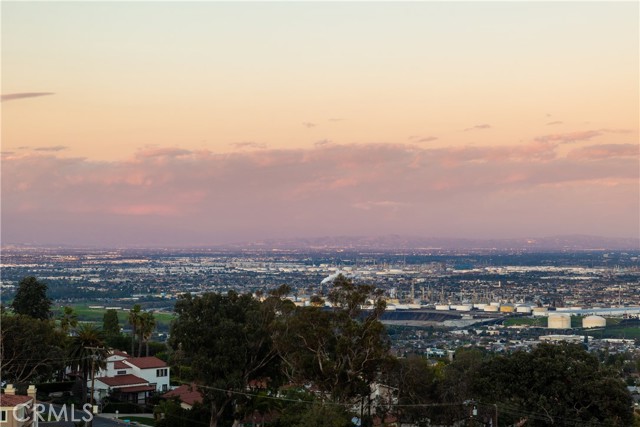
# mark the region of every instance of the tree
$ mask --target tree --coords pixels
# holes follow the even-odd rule
[[[45,283],[38,281],[34,276],[29,276],[24,278],[20,281],[18,290],[12,303],[12,308],[15,313],[24,315],[39,319],[48,319],[52,316],[50,311],[52,302],[47,296],[47,291],[48,287]]]
[[[145,355],[148,356],[149,354],[149,340],[153,334],[155,330],[156,326],[156,322],[152,312],[145,312],[140,315],[139,320],[138,328],[139,336],[139,344],[138,355],[141,356],[142,350],[141,352],[143,341],[146,345],[146,350]]]
[[[0,370],[3,380],[10,382],[19,383],[45,381],[53,377],[56,371],[64,368],[64,352],[63,348],[66,337],[59,331],[55,329],[52,321],[37,319],[23,315],[5,315],[0,316]]]
[[[595,356],[587,352],[581,345],[569,344],[540,344],[530,352],[518,352],[511,355],[497,356],[483,362],[472,380],[472,391],[477,398],[485,402],[491,402],[508,409],[501,417],[501,423],[515,422],[521,418],[527,419],[527,425],[536,426],[593,425],[624,426],[633,425],[633,416],[631,405],[631,397],[624,384],[615,372],[602,365]]]
[[[65,306],[59,320],[60,320],[60,327],[64,334],[67,335],[70,329],[77,327],[78,323],[77,316],[72,307]]]
[[[200,388],[210,409],[210,427],[216,427],[229,411],[234,400],[238,403],[242,396],[233,393],[237,391],[244,391],[251,380],[270,378],[276,374],[277,355],[272,346],[269,327],[273,320],[274,313],[270,306],[259,302],[250,295],[240,295],[232,291],[225,295],[214,293],[208,293],[195,297],[188,294],[180,297],[175,306],[176,318],[172,324],[169,344],[181,357],[181,364],[189,367],[196,383],[205,386]]]
[[[358,397],[369,396],[371,383],[380,372],[380,368],[387,358],[390,345],[387,333],[379,318],[385,310],[385,304],[379,291],[368,285],[355,285],[349,280],[340,275],[335,280],[327,298],[336,308],[330,312],[319,307],[291,307],[286,310],[282,310],[275,322],[273,336],[287,376],[292,382],[303,383],[310,381],[335,402],[346,403]],[[371,302],[372,310],[362,313],[361,305]]]
[[[73,337],[69,350],[69,359],[71,368],[77,370],[80,374],[83,396],[82,401],[85,402],[87,395],[87,383],[90,379],[90,375],[92,371],[96,372],[100,369],[106,367],[107,350],[105,346],[103,335],[101,330],[91,324],[82,324],[77,330],[77,335]]]
[[[109,309],[104,313],[103,318],[103,325],[102,329],[105,337],[112,337],[120,335],[120,327],[119,322],[118,315],[117,311],[113,309]]]
[[[141,307],[139,304],[135,304],[129,312],[128,321],[132,328],[131,341],[131,355],[135,357],[135,339],[138,331],[137,330],[139,326],[140,322]]]
[[[434,408],[420,405],[438,402],[437,384],[438,380],[436,371],[423,356],[411,355],[405,358],[391,360],[384,371],[383,381],[397,390],[397,403],[402,410],[395,413],[402,422],[417,424],[433,417]],[[378,402],[379,412],[385,408],[385,404],[389,404],[393,402]],[[437,412],[441,412],[440,407]]]

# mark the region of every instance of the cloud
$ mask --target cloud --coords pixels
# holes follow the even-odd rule
[[[1,102],[23,99],[28,98],[39,97],[44,96],[53,95],[56,93],[48,92],[27,92],[25,93],[19,93],[5,94],[1,95]]]
[[[307,128],[312,128],[318,126],[314,123],[308,122],[304,122],[301,124]]]
[[[378,208],[382,208],[396,210],[405,206],[409,206],[409,204],[407,203],[400,202],[388,200],[383,200],[381,201],[366,201],[352,204],[354,208],[365,210],[369,210]]]
[[[554,121],[546,123],[546,125],[556,125],[563,124],[563,122],[561,121]]]
[[[601,145],[595,145],[577,148],[568,153],[568,158],[580,160],[597,160],[621,157],[627,157],[636,158],[640,157],[640,146],[636,144],[603,144]]]
[[[486,129],[490,129],[491,127],[491,125],[487,124],[480,124],[471,127],[465,128],[464,131],[481,130]]]
[[[266,145],[267,144],[248,141],[244,142],[238,142],[230,144],[235,148],[238,149],[264,149],[268,146]]]
[[[428,136],[430,137],[426,137],[418,139],[417,142],[430,142],[438,139],[439,138],[432,136]]]
[[[536,137],[535,140],[543,142],[570,143],[585,141],[607,134],[629,134],[633,131],[629,129],[612,129],[604,128],[593,130],[579,131],[557,134],[550,134]]]
[[[603,130],[588,130],[586,131],[579,131],[567,133],[557,134],[551,134],[540,136],[535,138],[536,141],[543,142],[547,142],[570,143],[584,141],[597,137],[603,134]]]
[[[38,147],[34,149],[35,151],[48,152],[57,152],[66,150],[69,147],[59,145],[58,146]]]
[[[482,231],[494,237],[533,230],[550,235],[556,228],[572,232],[631,233],[637,229],[639,180],[637,147],[632,144],[583,146],[564,156],[557,141],[533,141],[518,146],[424,147],[413,144],[317,144],[307,149],[271,149],[238,151],[226,154],[170,148],[145,147],[126,161],[99,162],[87,159],[62,157],[64,152],[34,152],[2,158],[3,238],[6,242],[29,241],[161,244],[202,244],[267,237],[350,234],[393,233],[460,235]],[[583,228],[577,228],[576,215]]]

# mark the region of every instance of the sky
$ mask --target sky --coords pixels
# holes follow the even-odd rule
[[[1,2],[2,39],[1,218],[2,243],[120,246],[198,246],[294,237],[402,235],[461,238],[515,238],[575,234],[640,238],[639,51],[639,2],[151,2]]]

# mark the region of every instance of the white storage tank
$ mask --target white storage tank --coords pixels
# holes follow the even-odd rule
[[[571,328],[571,316],[568,314],[553,313],[555,314],[549,314],[548,319],[548,328],[553,329],[567,329]]]
[[[547,316],[548,312],[548,308],[546,307],[534,307],[532,310],[532,314],[535,316]]]
[[[488,305],[484,307],[484,311],[487,312],[499,312],[500,308],[498,305]]]
[[[523,313],[530,314],[532,311],[532,307],[527,305],[520,305],[516,307],[516,312],[519,313]]]
[[[435,307],[436,310],[440,310],[442,311],[451,309],[449,308],[451,307],[447,304],[437,304]]]
[[[600,316],[599,316],[594,315],[583,318],[582,324],[583,328],[588,328],[605,327],[606,325],[606,319]]]
[[[453,306],[453,309],[457,311],[471,311],[472,309],[472,305],[468,304],[459,304],[461,305],[457,305]]]

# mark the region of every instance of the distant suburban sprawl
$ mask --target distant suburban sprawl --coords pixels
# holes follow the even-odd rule
[[[4,385],[12,386],[2,399],[21,387],[37,386],[39,401],[95,407],[95,425],[117,425],[125,413],[129,423],[163,426],[197,425],[292,426],[317,425],[308,420],[331,419],[336,425],[439,426],[632,425],[640,396],[640,252],[632,250],[577,250],[547,251],[519,249],[405,249],[337,247],[337,243],[320,248],[255,247],[216,249],[103,249],[12,247],[3,248],[2,285],[2,364]],[[18,333],[29,327],[34,335],[53,333],[58,337],[27,346]],[[603,387],[608,397],[589,397],[596,387]],[[545,401],[547,392],[559,394]]]

